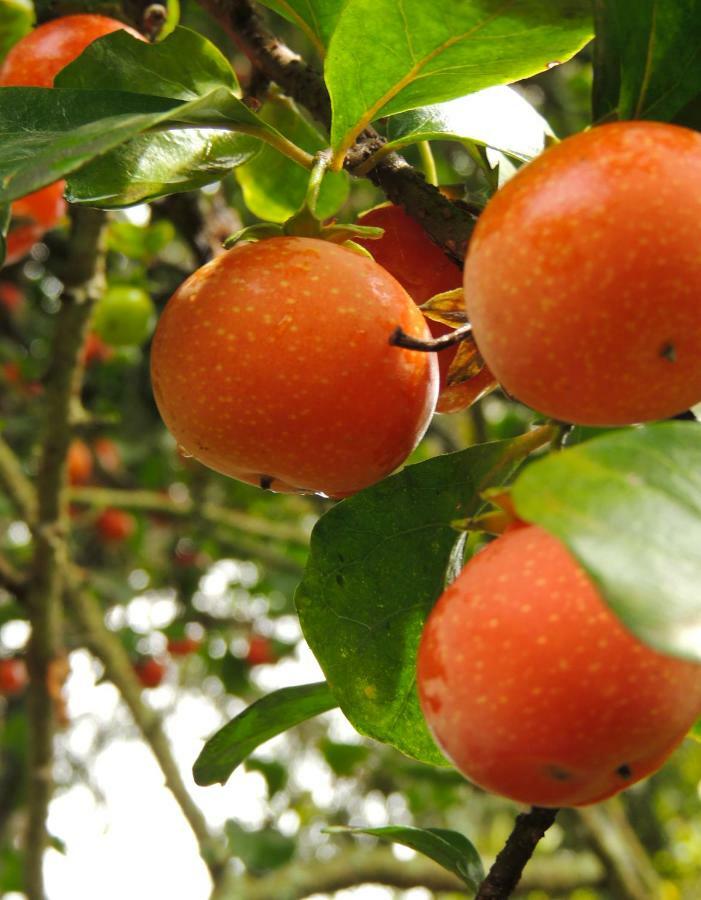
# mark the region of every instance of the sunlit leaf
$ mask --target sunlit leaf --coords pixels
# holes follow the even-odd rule
[[[330,44],[326,64],[326,78],[333,104],[332,144],[340,160],[362,129],[375,119],[457,98],[485,88],[521,79],[570,58],[591,38],[592,28],[589,0],[555,0],[546,4],[538,0],[447,0],[348,0],[342,11]]]

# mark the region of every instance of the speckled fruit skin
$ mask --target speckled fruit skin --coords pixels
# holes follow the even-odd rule
[[[388,339],[397,325],[421,339],[429,336],[424,317],[397,281],[370,259],[340,246],[311,238],[281,237],[235,247],[198,270],[174,294],[160,318],[152,345],[151,370],[155,399],[165,424],[185,451],[206,465],[227,475],[275,490],[300,490],[338,496],[353,493],[383,478],[405,460],[424,432],[434,408],[437,383],[436,363],[431,356],[390,346]]]
[[[461,270],[449,260],[439,247],[430,240],[420,225],[399,206],[387,204],[373,208],[358,218],[358,225],[384,228],[384,235],[377,240],[356,239],[358,243],[372,254],[376,262],[396,278],[416,303],[420,305],[435,295],[460,287],[462,280]],[[458,348],[449,348],[436,354],[439,367],[439,396],[436,408],[438,412],[451,411],[442,407],[442,395],[446,387],[447,374]],[[439,337],[452,331],[450,327],[428,319],[428,326],[433,337]]]
[[[478,346],[488,366],[509,394],[542,413],[569,422],[596,425],[626,424],[669,417],[701,401],[701,205],[701,134],[681,127],[652,122],[632,121],[605,125],[567,139],[526,166],[494,196],[481,215],[469,246],[464,275],[466,304]]]
[[[0,67],[0,86],[52,87],[54,79],[60,70],[82,53],[84,49],[96,39],[117,30],[126,30],[135,37],[144,40],[137,32],[117,20],[98,15],[81,14],[58,18],[42,24],[26,35],[11,48]],[[64,182],[59,181],[14,202],[11,208],[13,217],[28,220],[11,228],[7,243],[6,264],[17,262],[24,257],[45,232],[54,227],[65,213]]]
[[[440,746],[463,774],[487,790],[523,803],[544,806],[580,806],[604,800],[659,768],[701,713],[701,665],[656,653],[627,632],[603,602],[591,582],[561,542],[535,525],[507,531],[473,558],[439,600],[425,626],[418,657],[418,686],[423,713]]]

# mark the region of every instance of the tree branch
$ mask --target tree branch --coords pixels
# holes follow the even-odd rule
[[[52,342],[52,364],[46,380],[46,418],[37,478],[36,518],[32,528],[34,542],[32,562],[27,587],[27,602],[32,630],[27,655],[30,682],[28,696],[29,745],[28,752],[28,818],[25,851],[25,892],[30,900],[44,900],[43,858],[48,839],[46,821],[53,788],[53,741],[60,690],[66,668],[62,631],[62,590],[68,564],[67,543],[66,459],[71,436],[70,412],[78,394],[82,375],[81,352],[93,303],[103,284],[101,238],[105,215],[102,211],[77,207],[73,211],[66,284]],[[21,497],[22,502],[28,505],[29,497]]]
[[[76,623],[81,627],[86,645],[104,667],[106,677],[117,687],[141,734],[153,753],[164,776],[166,785],[180,807],[197,840],[201,855],[216,886],[224,876],[227,855],[219,844],[210,834],[203,814],[189,795],[170,750],[169,742],[162,729],[159,715],[144,704],[141,698],[142,688],[133,670],[128,654],[119,641],[105,626],[102,611],[96,601],[78,582],[77,578],[72,575],[65,596]]]
[[[188,518],[196,512],[200,517],[213,524],[235,529],[245,534],[292,543],[306,547],[309,542],[309,534],[298,526],[261,519],[240,511],[226,508],[210,502],[204,502],[196,507],[192,500],[177,502],[155,491],[139,490],[125,490],[97,487],[74,487],[69,490],[69,498],[72,503],[101,507],[113,507],[162,513],[178,518]]]
[[[36,499],[32,484],[24,472],[20,461],[4,439],[0,436],[0,486],[11,501],[19,515],[30,524],[34,520],[36,513]]]
[[[476,896],[476,900],[504,900],[512,895],[521,877],[524,868],[530,859],[539,841],[555,820],[558,809],[534,807],[528,812],[518,815],[512,832],[488,873]]]
[[[265,76],[279,85],[285,93],[302,105],[328,130],[331,122],[331,104],[322,76],[311,68],[268,29],[249,0],[200,0],[201,5],[215,17],[238,47]],[[475,223],[475,215],[466,204],[452,202],[395,152],[379,162],[366,176],[383,190],[387,197],[419,222],[431,238],[458,264],[462,265],[470,235]],[[365,161],[383,144],[384,139],[370,127],[363,133],[347,155],[345,166],[350,172]]]

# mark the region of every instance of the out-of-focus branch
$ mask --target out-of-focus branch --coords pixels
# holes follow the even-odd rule
[[[209,870],[215,886],[225,875],[226,853],[209,832],[204,816],[187,791],[171,752],[169,742],[162,729],[159,715],[144,704],[141,698],[142,690],[126,651],[119,641],[105,626],[101,608],[87,590],[79,584],[77,577],[72,576],[66,594],[66,602],[71,612],[75,623],[81,630],[82,640],[104,667],[106,676],[118,689],[144,739],[152,751],[163,773],[166,785],[179,805],[198,842],[202,857]]]
[[[309,533],[297,526],[261,519],[240,511],[230,509],[208,502],[204,502],[196,508],[192,500],[176,501],[158,492],[142,490],[125,490],[97,487],[75,487],[70,489],[69,496],[72,503],[101,507],[107,506],[160,513],[179,518],[187,518],[196,513],[210,523],[235,529],[246,534],[306,546],[309,541]]]
[[[524,868],[530,859],[538,843],[555,820],[558,809],[534,807],[527,813],[523,813],[517,816],[515,826],[505,845],[500,852],[477,893],[476,900],[504,900],[512,895],[520,879]]]
[[[406,890],[415,887],[425,887],[436,897],[445,893],[451,897],[465,895],[465,886],[457,877],[421,856],[408,860],[399,860],[388,847],[375,849],[359,848],[345,851],[330,860],[322,861],[299,860],[292,863],[272,874],[258,878],[246,877],[240,878],[227,895],[227,900],[300,900],[313,895],[325,894],[366,884],[379,884]],[[552,896],[568,893],[577,889],[597,887],[603,883],[606,874],[594,854],[578,853],[561,860],[548,858],[547,862],[536,860],[525,875],[515,895],[539,890]]]
[[[27,522],[31,522],[36,514],[36,500],[32,484],[23,471],[20,461],[4,439],[0,436],[0,486],[11,501],[19,515]]]
[[[24,578],[0,552],[0,586],[14,595],[19,599],[23,599],[26,587],[26,582]]]
[[[53,789],[53,741],[60,690],[66,666],[62,632],[62,594],[68,563],[67,544],[66,458],[71,437],[71,410],[78,394],[82,375],[81,352],[93,303],[103,285],[101,239],[105,215],[101,211],[76,207],[72,212],[69,256],[64,277],[65,288],[52,343],[51,367],[46,379],[46,415],[37,479],[36,517],[32,523],[33,555],[28,579],[26,598],[32,630],[27,655],[30,683],[28,695],[29,746],[28,751],[28,819],[25,849],[25,892],[30,900],[44,900],[43,857],[48,838],[46,820]]]
[[[661,889],[659,878],[643,846],[627,818],[625,810],[619,797],[615,797],[605,803],[579,809],[577,813],[586,830],[588,841],[606,866],[616,896],[624,900],[647,900],[647,898],[660,896]]]
[[[281,87],[283,91],[302,105],[322,124],[328,129],[331,119],[331,105],[323,78],[269,30],[249,0],[200,0],[201,4],[216,18],[242,52],[246,54],[257,69]],[[476,216],[465,204],[450,201],[399,155],[392,152],[367,173],[368,178],[381,189],[392,202],[401,206],[420,223],[430,237],[455,261],[461,266]],[[383,143],[382,137],[369,127],[360,137],[348,154],[345,165],[349,171],[367,160]]]

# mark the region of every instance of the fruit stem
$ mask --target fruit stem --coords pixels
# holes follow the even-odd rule
[[[420,141],[417,145],[423,171],[428,183],[437,187],[439,183],[435,161],[429,141]]]
[[[422,352],[437,352],[460,343],[469,338],[472,331],[471,325],[467,323],[451,332],[438,338],[427,340],[412,337],[404,332],[401,327],[397,326],[390,336],[388,341],[391,345]]]
[[[474,900],[503,900],[511,896],[521,877],[523,870],[530,859],[538,843],[555,820],[559,809],[553,808],[532,807],[528,813],[522,813],[517,816],[513,830],[489,871]]]

